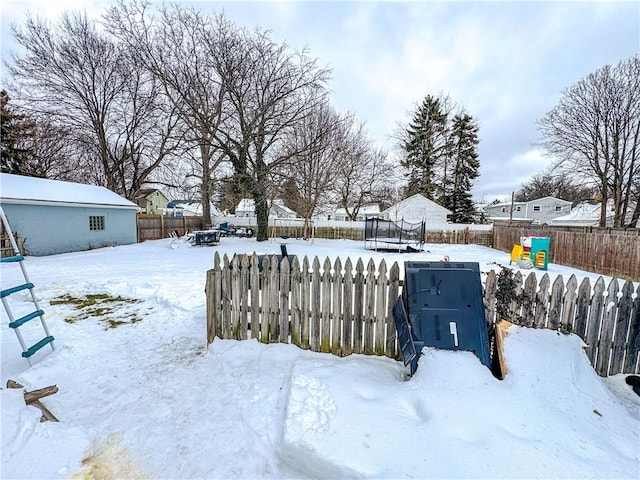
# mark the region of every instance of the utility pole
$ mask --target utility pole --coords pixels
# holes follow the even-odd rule
[[[511,227],[512,222],[514,206],[514,196],[515,192],[512,191],[511,200],[510,213],[509,220],[509,224]]]

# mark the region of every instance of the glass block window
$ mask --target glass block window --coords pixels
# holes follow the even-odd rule
[[[105,223],[104,216],[89,216],[89,227],[91,231],[101,231],[105,230]]]

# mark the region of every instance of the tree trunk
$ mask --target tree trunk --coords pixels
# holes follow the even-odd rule
[[[254,177],[251,190],[254,201],[257,226],[256,241],[264,241],[268,239],[268,209],[266,192],[268,179],[267,167],[261,159],[257,159],[255,167]]]

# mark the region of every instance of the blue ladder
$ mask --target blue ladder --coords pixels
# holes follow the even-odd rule
[[[24,265],[24,258],[20,252],[2,207],[0,207],[0,215],[4,229],[8,235],[15,255],[8,257],[0,258],[0,264],[7,264],[18,263],[21,269],[24,279],[24,283],[13,287],[1,290],[0,295],[4,308],[9,318],[9,327],[15,331],[23,351],[21,356],[26,359],[31,367],[31,358],[34,354],[45,346],[50,345],[52,349],[55,349],[54,343],[54,338],[50,333],[44,318],[44,312],[40,307],[34,291],[34,285],[30,281]],[[25,290],[28,290],[35,308],[32,312],[19,318],[15,318],[8,302],[7,297]],[[46,336],[31,346],[27,346],[19,327],[34,319],[39,319],[43,328]]]

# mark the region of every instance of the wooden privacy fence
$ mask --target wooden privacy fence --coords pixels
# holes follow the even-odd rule
[[[389,271],[383,259],[377,269],[371,259],[366,266],[360,258],[354,267],[349,257],[343,266],[339,258],[332,265],[328,257],[321,266],[317,257],[311,262],[305,256],[301,266],[297,257],[283,259],[279,266],[277,256],[264,257],[261,268],[257,255],[235,256],[230,260],[215,253],[214,268],[207,272],[206,289],[208,343],[216,337],[227,339],[255,338],[264,343],[292,343],[302,348],[344,356],[354,353],[372,354],[400,358],[391,310],[400,292],[399,266],[395,261]],[[640,285],[634,295],[633,283],[627,280],[620,290],[618,280],[612,280],[606,290],[603,278],[597,280],[592,289],[589,279],[585,278],[579,286],[573,274],[565,284],[561,275],[550,285],[549,275],[545,273],[538,284],[535,272],[530,273],[524,281],[520,272],[516,273],[511,290],[505,293],[499,285],[499,276],[492,270],[486,277],[484,288],[484,302],[487,321],[492,324],[500,317],[522,326],[557,330],[576,333],[587,343],[586,354],[599,375],[638,372],[638,353],[640,349]]]
[[[137,236],[138,242],[142,242],[146,240],[151,240],[167,238],[172,231],[176,231],[181,236],[190,231],[204,229],[203,217],[199,216],[175,217],[166,217],[161,215],[143,214],[137,214],[136,218],[137,226]]]
[[[606,275],[632,279],[640,282],[640,229],[620,229],[587,227],[573,228],[561,228],[534,226],[516,226],[494,225],[493,240],[493,247],[506,252],[510,252],[514,244],[519,244],[521,236],[545,236],[551,238],[550,261],[556,263]]]

